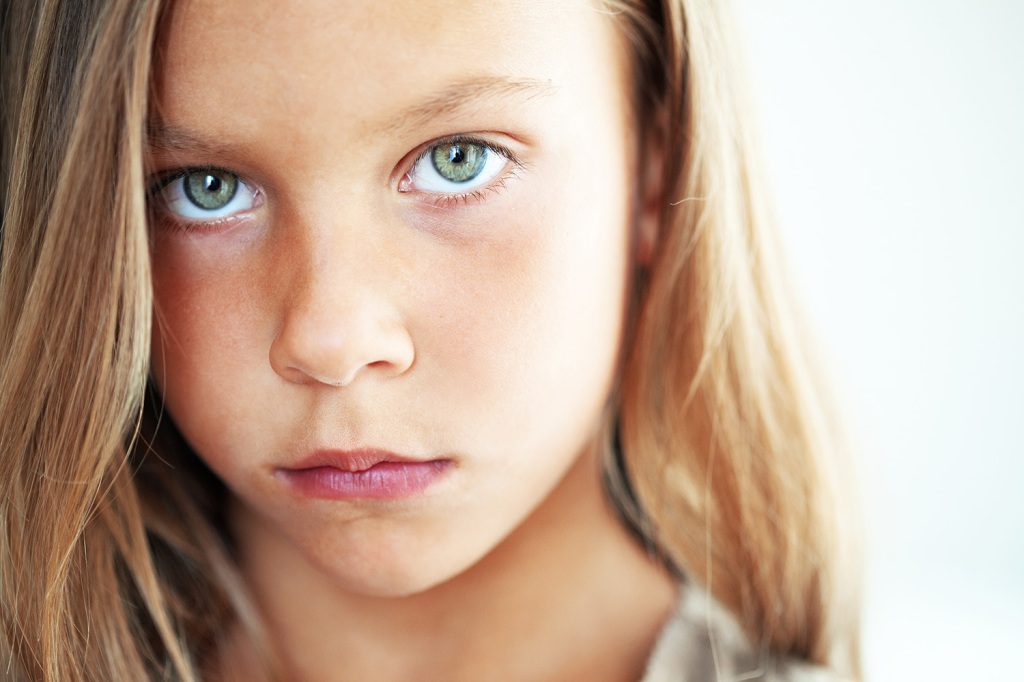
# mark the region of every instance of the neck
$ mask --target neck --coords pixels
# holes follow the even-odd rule
[[[675,601],[675,585],[661,565],[646,555],[620,523],[603,495],[596,454],[583,455],[551,495],[509,537],[471,568],[442,584],[412,596],[386,599],[343,591],[308,563],[283,540],[245,543],[250,524],[241,512],[236,519],[242,553],[242,569],[262,612],[287,679],[336,681],[373,679],[400,682],[425,679],[468,680],[495,679],[537,680],[582,679],[595,680],[639,680],[648,654]],[[222,669],[239,671],[245,655],[241,648],[227,652]]]

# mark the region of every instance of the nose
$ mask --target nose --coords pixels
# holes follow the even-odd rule
[[[387,284],[375,286],[374,282],[397,279],[382,277],[380,272],[372,274],[372,262],[363,257],[357,266],[352,258],[329,258],[322,253],[305,260],[302,268],[295,268],[285,296],[283,320],[270,348],[270,364],[277,374],[291,383],[347,386],[364,374],[382,378],[400,376],[411,367],[416,357],[413,342]]]

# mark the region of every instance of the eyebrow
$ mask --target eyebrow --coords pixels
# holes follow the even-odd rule
[[[382,128],[386,132],[395,132],[423,127],[439,117],[455,115],[474,108],[481,100],[502,100],[514,97],[524,97],[528,101],[533,99],[550,97],[558,91],[558,87],[551,81],[531,78],[514,78],[499,76],[484,76],[462,80],[429,97],[424,101],[402,111],[394,118],[395,122]]]
[[[153,119],[147,127],[145,138],[145,146],[149,152],[158,151],[170,152],[181,151],[190,151],[214,154],[228,150],[230,146],[212,142],[208,139],[197,134],[189,129],[167,124],[157,117]]]
[[[516,97],[523,97],[527,100],[549,97],[560,89],[552,81],[532,78],[516,78],[501,76],[480,76],[459,81],[390,117],[390,122],[382,124],[379,129],[386,134],[393,134],[423,127],[439,117],[456,115],[475,108],[482,100],[504,100]],[[215,154],[231,150],[230,146],[213,141],[196,133],[189,129],[168,124],[155,114],[146,130],[146,147],[151,151],[190,151]]]

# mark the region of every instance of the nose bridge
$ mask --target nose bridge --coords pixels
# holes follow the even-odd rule
[[[335,386],[349,385],[362,372],[391,376],[403,373],[411,366],[414,356],[412,340],[402,318],[397,258],[389,250],[384,230],[368,229],[367,216],[357,217],[355,210],[345,214],[306,216],[288,229],[279,255],[286,277],[281,320],[271,347],[270,362],[275,371],[288,381],[299,383],[315,382]]]

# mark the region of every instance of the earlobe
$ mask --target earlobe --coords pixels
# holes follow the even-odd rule
[[[636,258],[638,266],[645,268],[651,265],[659,236],[664,191],[665,159],[665,137],[662,122],[663,116],[655,116],[655,124],[651,125],[642,137],[637,167],[640,184],[638,188],[638,205],[636,244]]]

